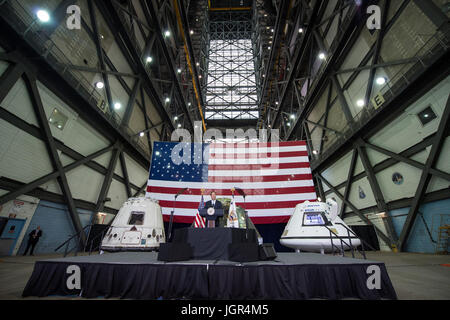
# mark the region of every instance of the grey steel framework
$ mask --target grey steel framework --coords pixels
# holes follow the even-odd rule
[[[402,207],[411,207],[405,225],[398,239],[390,217],[384,219],[387,235],[377,228],[378,235],[389,246],[404,249],[420,205],[426,202],[450,198],[450,190],[446,190],[425,194],[431,175],[438,176],[449,181],[450,174],[435,169],[436,160],[444,141],[448,136],[448,104],[443,117],[438,132],[417,145],[399,154],[367,143],[368,139],[396,118],[413,102],[449,74],[449,18],[433,1],[405,0],[395,4],[396,10],[388,22],[388,12],[394,5],[394,1],[363,1],[359,4],[355,1],[279,1],[269,62],[266,66],[259,105],[261,114],[257,128],[279,128],[282,140],[306,139],[311,153],[311,164],[319,195],[324,198],[334,192],[344,203],[340,216],[345,217],[346,207],[368,224],[372,224],[364,214],[373,211],[383,212]],[[416,5],[436,27],[434,34],[421,36],[416,45],[422,46],[415,55],[407,59],[383,61],[381,55],[385,37],[410,5]],[[399,162],[404,162],[422,170],[422,177],[414,198],[386,203],[375,174]],[[359,37],[366,27],[367,18],[366,9],[371,4],[379,5],[382,10],[381,31],[374,31],[376,39],[359,65],[351,69],[339,70]],[[348,200],[352,185],[362,177],[367,177],[376,200],[376,207],[360,210]],[[322,176],[323,172],[341,157],[353,149],[353,153],[347,181],[338,186],[334,186]],[[364,106],[359,114],[353,115],[344,91],[348,90],[362,72],[369,70],[365,91],[360,103]],[[391,76],[381,88],[374,87],[377,68],[395,67],[400,71]],[[377,166],[371,165],[366,152],[367,147],[391,157]],[[320,119],[313,121],[309,118],[319,99],[324,99],[324,112]],[[415,155],[432,145],[432,151],[425,165],[411,159]],[[331,114],[336,115],[338,108],[346,125],[336,130],[336,124],[329,121]],[[333,40],[324,40],[333,22],[337,24],[337,32]],[[365,171],[354,177],[354,169],[359,155]],[[343,74],[349,75],[342,86],[337,77]],[[379,106],[373,103],[374,96],[382,101]],[[346,186],[345,194],[340,194],[338,190]],[[330,189],[326,192],[322,191],[325,185]],[[330,10],[329,3],[336,4]]]
[[[86,34],[84,41],[92,43],[92,61],[85,61],[85,65],[77,65],[67,58],[55,40],[55,36],[72,38],[73,33],[65,27],[67,6],[75,4],[83,5],[77,1],[63,0],[50,12],[51,24],[41,24],[31,9],[32,1],[0,1],[0,23],[2,30],[0,45],[7,51],[0,54],[0,60],[7,61],[10,65],[0,79],[0,102],[21,77],[26,81],[39,123],[39,128],[27,123],[0,106],[0,118],[44,142],[46,146],[55,171],[30,183],[0,178],[0,188],[10,192],[0,198],[0,205],[23,194],[33,195],[38,198],[67,204],[75,230],[80,233],[81,226],[77,213],[77,208],[114,213],[118,211],[107,207],[107,195],[113,179],[123,183],[127,196],[136,196],[145,192],[146,185],[137,186],[130,183],[124,157],[125,152],[147,170],[150,166],[149,162],[154,136],[161,141],[169,139],[172,130],[181,125],[192,132],[193,122],[202,118],[203,102],[200,95],[195,96],[194,87],[199,88],[198,71],[187,64],[196,65],[192,50],[186,8],[182,1],[109,1],[87,0],[82,8],[81,23],[82,33]],[[83,156],[52,137],[36,86],[37,79],[59,96],[91,126],[97,128],[101,134],[111,142],[111,146],[87,156]],[[90,203],[80,199],[73,199],[67,182],[66,173],[84,164],[104,176],[104,180],[97,203]],[[115,41],[132,72],[120,72],[108,54],[102,42],[107,36],[105,32]],[[115,111],[110,79],[116,80],[129,97],[122,118]],[[130,122],[134,108],[139,108],[144,116],[145,128],[136,130]],[[62,196],[42,190],[38,186],[57,178],[62,191]],[[94,159],[112,149],[113,155],[107,168],[98,164]],[[83,73],[99,74],[105,87],[100,89],[85,77]],[[75,160],[72,164],[62,167],[57,150]],[[161,121],[154,120],[144,95],[148,96]],[[121,165],[123,178],[113,172],[119,160]],[[185,52],[178,47],[181,42],[185,43]],[[170,30],[170,36],[166,36],[166,30]],[[129,79],[135,79],[131,86]],[[144,44],[137,39],[144,39]]]
[[[241,12],[209,12],[207,25],[209,43],[205,43],[208,55],[206,81],[203,87],[203,91],[205,99],[205,112],[206,120],[212,119],[217,120],[256,119],[260,116],[257,107],[257,89],[252,38],[252,18],[251,11]]]

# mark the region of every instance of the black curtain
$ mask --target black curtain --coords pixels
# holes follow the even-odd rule
[[[360,226],[351,226],[351,228],[356,234],[359,238],[363,240],[371,246],[375,251],[379,251],[380,249],[378,238],[375,229],[373,225],[362,225]],[[372,249],[371,249],[366,246],[365,245],[365,250],[368,251],[372,251]],[[361,246],[359,248],[361,251]]]
[[[8,219],[6,218],[0,218],[0,235],[1,235],[8,221]]]

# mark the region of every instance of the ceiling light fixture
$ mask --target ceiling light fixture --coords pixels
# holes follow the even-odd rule
[[[36,12],[37,17],[41,22],[46,23],[50,21],[50,16],[48,12],[49,11],[43,10],[41,9]]]

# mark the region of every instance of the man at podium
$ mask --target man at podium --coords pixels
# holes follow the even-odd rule
[[[222,203],[218,200],[216,200],[216,192],[214,191],[212,191],[210,195],[211,195],[211,200],[205,203],[205,209],[213,208],[216,209],[223,209],[223,207]],[[219,219],[216,219],[215,224],[216,227],[219,227]]]

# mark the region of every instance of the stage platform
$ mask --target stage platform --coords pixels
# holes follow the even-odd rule
[[[384,263],[371,261],[308,253],[279,253],[276,260],[247,263],[239,263],[227,261],[216,261],[194,260],[183,262],[166,263],[157,260],[157,252],[122,252],[116,253],[45,260],[36,262],[33,273],[24,290],[23,297],[43,297],[52,295],[65,296],[79,295],[86,298],[93,298],[156,299],[230,299],[234,300],[249,299],[265,300],[335,299],[353,298],[362,299],[397,299],[395,291],[388,276]],[[371,266],[378,266],[380,271],[380,289],[370,289],[366,283],[373,272],[367,269]],[[79,267],[81,274],[80,279],[81,289],[67,289],[67,282],[74,280],[74,275],[69,279],[73,272],[68,272],[68,268],[75,265]]]

